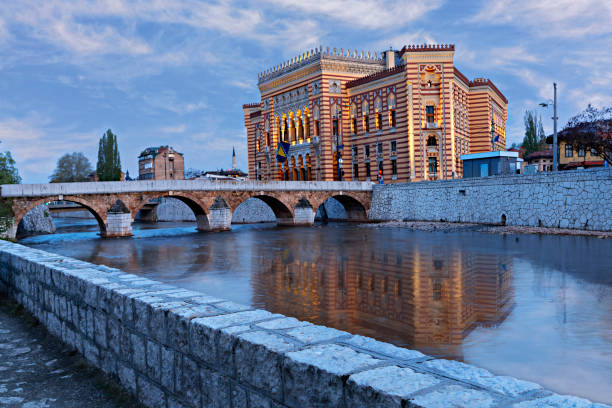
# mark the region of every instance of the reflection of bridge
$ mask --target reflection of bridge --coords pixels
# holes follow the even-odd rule
[[[270,206],[280,225],[312,225],[317,208],[330,198],[335,198],[344,206],[349,220],[364,221],[368,218],[372,193],[372,184],[365,182],[247,182],[242,183],[197,180],[69,183],[45,184],[1,185],[1,195],[2,199],[10,199],[14,220],[10,237],[14,238],[17,226],[25,214],[38,205],[54,201],[77,203],[91,212],[98,222],[102,237],[131,236],[131,225],[137,213],[153,199],[160,197],[172,197],[180,200],[189,206],[196,216],[198,230],[204,231],[227,230],[231,228],[232,213],[240,204],[250,198],[258,198]]]

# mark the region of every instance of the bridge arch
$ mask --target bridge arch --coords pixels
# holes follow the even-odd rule
[[[208,207],[195,196],[186,192],[174,193],[170,194],[169,192],[159,192],[157,193],[150,193],[145,195],[133,204],[130,209],[132,222],[134,222],[135,217],[142,208],[153,200],[159,198],[171,198],[179,200],[188,206],[195,216],[198,230],[203,231],[209,231],[209,217],[208,219],[209,212]]]
[[[280,198],[270,194],[255,194],[244,198],[239,201],[232,202],[232,213],[241,205],[250,199],[257,199],[265,203],[272,211],[276,219],[278,225],[292,225],[294,215],[292,206],[286,203]]]
[[[61,201],[72,202],[80,205],[92,214],[98,224],[101,236],[106,236],[106,213],[95,206],[86,200],[76,196],[63,196]],[[57,197],[47,197],[36,200],[30,201],[26,205],[15,212],[14,219],[15,232],[23,219],[25,215],[38,206],[49,202],[58,201]]]
[[[358,198],[348,194],[334,193],[324,197],[321,201],[316,203],[315,213],[319,208],[319,207],[325,204],[326,201],[332,198],[340,203],[346,212],[347,217],[347,221],[368,221],[367,205]]]

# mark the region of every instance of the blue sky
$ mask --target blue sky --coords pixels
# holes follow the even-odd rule
[[[46,182],[61,154],[82,150],[95,165],[98,139],[108,127],[118,135],[122,166],[137,175],[137,156],[144,147],[167,144],[184,153],[187,168],[213,169],[230,167],[232,146],[236,147],[239,167],[247,168],[246,145],[241,104],[258,101],[257,73],[318,45],[377,51],[415,43],[455,43],[455,64],[469,77],[489,76],[509,99],[508,143],[523,140],[523,111],[537,108],[538,103],[552,97],[552,81],[559,83],[560,124],[590,103],[599,106],[612,104],[612,3],[608,0],[574,0],[442,1],[322,0],[198,1],[192,0],[104,1],[22,0],[3,3],[0,15],[0,149],[12,151],[24,182]],[[552,129],[551,113],[540,109],[548,132]]]

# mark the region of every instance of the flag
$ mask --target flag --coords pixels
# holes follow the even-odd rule
[[[289,143],[284,142],[280,142],[279,141],[276,155],[277,161],[282,163],[286,161],[288,156],[289,148],[290,147]]]

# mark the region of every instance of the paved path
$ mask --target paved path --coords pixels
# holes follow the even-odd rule
[[[35,408],[58,407],[90,408],[105,407],[135,407],[139,405],[115,383],[107,378],[98,370],[91,367],[82,357],[63,346],[59,341],[48,334],[44,327],[40,326],[32,316],[25,312],[11,299],[0,293],[0,407],[14,407]]]

